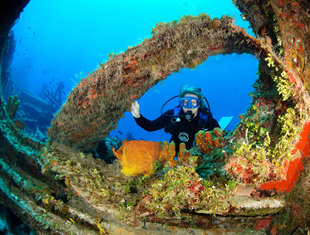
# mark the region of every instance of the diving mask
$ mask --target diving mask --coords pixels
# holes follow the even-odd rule
[[[185,97],[180,99],[180,106],[187,109],[192,109],[196,108],[200,106],[200,100],[198,98],[192,97]]]

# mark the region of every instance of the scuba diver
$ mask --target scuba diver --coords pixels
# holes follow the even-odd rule
[[[217,127],[220,127],[217,121],[213,117],[207,99],[203,95],[200,88],[184,86],[180,89],[180,94],[169,99],[162,107],[161,112],[161,116],[154,120],[148,120],[141,114],[139,105],[137,101],[133,102],[131,108],[131,112],[137,124],[147,131],[155,131],[164,128],[164,130],[172,135],[170,142],[173,141],[176,146],[176,151],[178,152],[180,143],[184,142],[188,150],[194,145],[195,135],[199,130],[212,130]],[[179,97],[179,104],[178,106],[163,113],[163,108],[170,100]]]

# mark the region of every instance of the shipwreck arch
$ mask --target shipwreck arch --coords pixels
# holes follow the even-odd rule
[[[170,74],[186,67],[194,68],[212,55],[238,53],[249,53],[261,58],[265,58],[268,52],[261,48],[259,41],[246,33],[244,29],[234,25],[232,18],[225,16],[220,19],[212,19],[205,13],[197,17],[185,16],[178,23],[172,22],[167,24],[161,23],[153,30],[153,37],[146,40],[141,44],[128,50],[124,53],[115,56],[104,64],[85,79],[71,92],[61,110],[51,124],[48,134],[52,142],[64,143],[69,146],[85,151],[91,150],[99,140],[113,129],[125,110],[129,108],[132,101],[138,98],[155,84],[164,79]]]
[[[133,100],[170,73],[184,67],[193,67],[205,60],[210,55],[222,53],[242,52],[254,54],[260,59],[259,78],[260,83],[256,84],[256,96],[253,103],[249,108],[249,116],[237,129],[234,136],[237,144],[251,143],[245,147],[254,146],[253,138],[250,134],[256,133],[256,124],[261,120],[257,118],[270,116],[259,115],[270,113],[266,106],[272,102],[273,114],[270,122],[262,122],[275,127],[271,137],[275,145],[282,141],[287,152],[291,153],[291,157],[284,156],[279,163],[287,161],[287,171],[281,180],[271,180],[260,189],[268,190],[275,189],[280,192],[294,192],[294,185],[303,167],[302,160],[307,161],[309,154],[310,123],[309,116],[309,67],[305,66],[309,63],[309,33],[308,14],[309,4],[305,1],[290,3],[279,1],[269,1],[263,4],[254,1],[237,1],[236,4],[250,21],[258,38],[249,37],[244,30],[232,24],[232,20],[226,17],[211,20],[205,14],[198,17],[185,17],[177,23],[159,24],[152,38],[145,40],[142,44],[114,57],[79,84],[70,95],[67,102],[53,122],[49,133],[52,145],[37,143],[23,135],[9,116],[10,111],[1,94],[0,113],[0,157],[0,202],[5,204],[33,229],[39,233],[49,232],[56,233],[78,232],[103,233],[105,229],[115,232],[145,232],[145,225],[150,231],[158,229],[162,229],[162,225],[148,224],[147,221],[156,222],[158,218],[135,220],[130,225],[114,220],[121,215],[109,200],[113,197],[119,203],[123,199],[117,192],[128,190],[123,187],[125,179],[117,172],[111,172],[100,162],[75,150],[88,151],[102,134],[107,134]],[[278,208],[257,219],[253,214],[246,214],[241,220],[253,220],[247,224],[253,229],[273,230],[284,229],[275,222],[269,226]],[[106,189],[100,193],[95,189],[78,187],[82,182],[86,187],[91,184],[84,178],[101,179],[97,168],[107,170],[104,178],[106,185],[111,186],[111,191]],[[168,218],[158,221],[166,224],[192,226],[201,225],[207,229],[210,224],[209,218],[202,210],[202,217],[194,222],[181,220],[177,224],[175,218]],[[299,189],[305,196],[291,208],[305,209],[308,201],[309,164],[307,172],[303,172],[303,179],[297,183],[307,187]],[[294,219],[293,224],[285,229],[288,233],[310,221],[293,211]],[[1,35],[7,35],[14,19],[6,19],[8,27],[0,29]],[[183,232],[181,227],[165,227],[165,232]],[[15,1],[21,10],[27,1]],[[4,49],[4,41],[0,41],[1,54]],[[251,156],[250,152],[243,152],[242,157]],[[234,211],[227,211],[225,216],[234,215]],[[116,101],[113,107],[106,105],[112,101]],[[243,223],[236,229],[244,231]],[[230,224],[225,218],[219,222]],[[232,224],[226,231],[236,227]],[[139,209],[143,213],[143,202]],[[295,195],[301,195],[298,189]],[[116,179],[122,181],[115,184]]]

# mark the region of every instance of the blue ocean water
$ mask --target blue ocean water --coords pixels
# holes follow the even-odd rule
[[[133,1],[117,0],[113,1],[97,0],[80,1],[74,0],[31,0],[24,10],[13,28],[16,40],[16,48],[11,69],[13,78],[17,87],[28,90],[35,95],[39,95],[43,88],[55,89],[59,82],[63,82],[64,86],[63,103],[65,98],[81,79],[85,77],[108,59],[108,54],[126,51],[127,47],[139,44],[146,38],[151,37],[151,30],[159,22],[167,22],[180,19],[184,15],[198,15],[202,13],[208,13],[212,18],[227,15],[234,17],[236,24],[246,29],[248,33],[253,35],[247,22],[243,21],[237,8],[228,0],[139,0]],[[139,101],[142,113],[145,117],[153,119],[159,116],[161,107],[166,100],[178,94],[181,85],[191,85],[201,87],[209,102],[214,116],[218,121],[222,116],[235,116],[228,129],[232,129],[239,121],[237,116],[245,111],[251,100],[248,94],[253,90],[251,86],[257,77],[256,73],[258,62],[252,55],[233,55],[220,55],[211,57],[205,62],[193,70],[185,69],[168,77],[165,81],[158,84],[148,91]],[[134,138],[158,141],[168,140],[169,136],[162,130],[150,133],[143,130],[136,125],[130,113],[126,111],[124,119],[120,119],[117,130],[111,131],[111,136],[117,136],[123,139],[130,133]]]

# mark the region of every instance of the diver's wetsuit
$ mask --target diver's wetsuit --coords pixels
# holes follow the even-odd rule
[[[199,118],[201,114],[200,111],[192,121],[187,121],[184,115],[183,109],[180,113],[180,118],[179,122],[175,117],[172,117],[174,110],[172,109],[164,113],[169,116],[162,115],[156,119],[152,121],[147,119],[141,115],[140,118],[135,118],[136,123],[145,130],[149,131],[153,131],[158,130],[164,128],[166,132],[170,132],[172,136],[170,140],[174,142],[176,146],[176,150],[178,153],[179,145],[182,141],[186,144],[186,148],[189,149],[193,146],[195,135],[198,131],[203,129],[212,130],[217,127],[220,127],[217,121],[209,116],[207,120]]]

